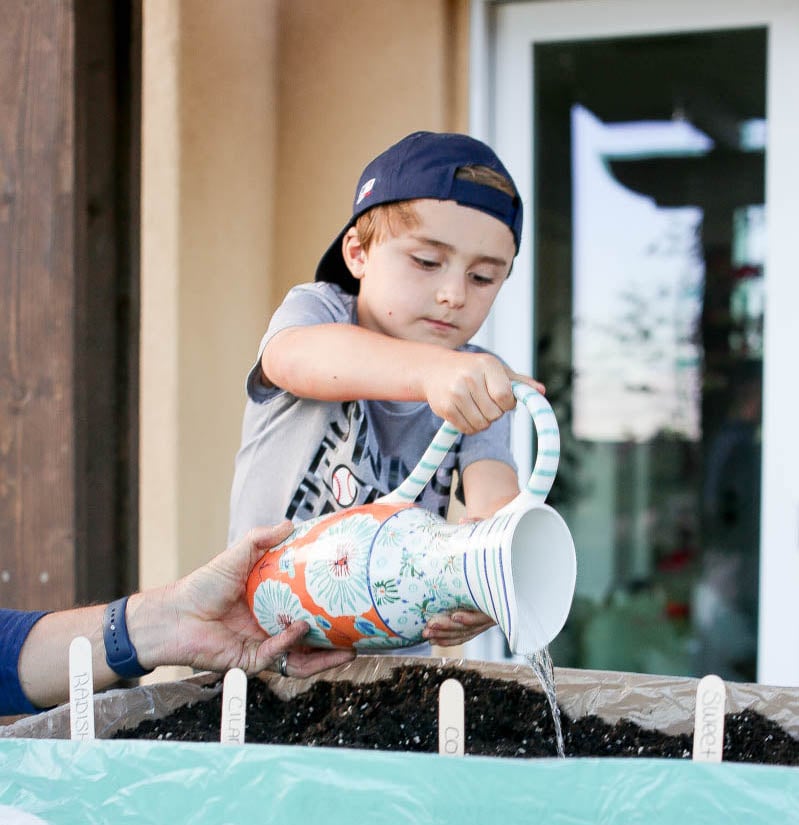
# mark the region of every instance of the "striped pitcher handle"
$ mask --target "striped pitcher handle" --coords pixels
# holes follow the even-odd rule
[[[553,484],[557,471],[560,453],[560,442],[558,425],[553,411],[547,400],[538,391],[519,381],[512,381],[513,392],[518,401],[524,405],[532,417],[537,437],[536,459],[530,479],[514,500],[500,510],[497,515],[543,503]],[[453,425],[445,421],[438,431],[416,467],[399,487],[376,501],[380,503],[401,504],[414,502],[434,474],[460,433]]]

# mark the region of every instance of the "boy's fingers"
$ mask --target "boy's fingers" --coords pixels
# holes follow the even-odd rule
[[[447,633],[442,635],[432,636],[427,640],[432,644],[442,646],[459,645],[471,640],[481,634],[486,628],[478,628],[467,630],[462,627],[460,632],[456,634]]]
[[[511,380],[519,381],[527,385],[536,390],[544,396],[546,393],[546,388],[544,384],[537,380],[529,376],[511,372],[510,375]]]
[[[464,627],[473,627],[490,626],[495,623],[491,618],[482,613],[470,611],[465,611],[452,614],[452,620],[457,626]]]
[[[495,624],[491,618],[482,613],[475,611],[460,611],[451,615],[443,616],[438,616],[429,621],[422,635],[425,639],[434,643],[438,643],[442,640],[446,640],[452,643],[468,638],[472,638]]]

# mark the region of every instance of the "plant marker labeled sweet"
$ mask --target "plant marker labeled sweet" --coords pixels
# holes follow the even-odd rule
[[[92,651],[90,640],[83,636],[73,638],[69,648],[69,692],[70,714],[70,739],[75,740],[95,740],[95,734]]]
[[[463,756],[465,740],[464,711],[464,691],[461,683],[456,679],[451,678],[444,681],[439,688],[439,708],[438,721],[439,743],[439,754],[451,756]]]
[[[532,476],[517,497],[491,517],[478,522],[452,524],[413,503],[460,434],[445,421],[415,469],[397,489],[369,504],[355,506],[299,523],[290,537],[265,553],[250,572],[246,597],[257,622],[268,635],[275,636],[296,620],[306,621],[311,629],[302,643],[311,647],[371,649],[401,648],[420,643],[426,623],[436,614],[459,609],[476,610],[493,618],[506,636],[513,653],[530,654],[546,646],[563,627],[571,606],[576,578],[576,559],[573,539],[562,517],[544,502],[556,476],[559,457],[559,432],[552,408],[539,392],[520,382],[513,382],[513,394],[531,415],[537,434],[537,451]]]
[[[695,720],[693,744],[693,760],[705,762],[721,762],[724,742],[724,728],[726,701],[726,691],[724,683],[717,675],[710,674],[702,678],[697,686]]]
[[[226,673],[223,683],[220,743],[225,744],[244,744],[248,685],[246,673],[241,668],[233,668]]]

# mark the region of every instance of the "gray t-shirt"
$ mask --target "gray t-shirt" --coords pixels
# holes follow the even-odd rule
[[[263,386],[260,359],[266,344],[276,333],[289,327],[325,323],[356,323],[356,298],[329,283],[309,283],[292,288],[273,316],[246,381],[247,400],[243,420],[241,445],[236,457],[230,509],[229,542],[234,542],[254,526],[272,524],[287,518],[297,522],[371,501],[397,488],[415,466],[443,422],[424,402],[376,401],[328,402],[299,398],[279,388]],[[446,517],[454,469],[462,472],[472,462],[491,458],[515,466],[510,450],[510,417],[506,414],[481,433],[460,436],[417,501],[424,508]],[[485,351],[466,344],[463,351]]]

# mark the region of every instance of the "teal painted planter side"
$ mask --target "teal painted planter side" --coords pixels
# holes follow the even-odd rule
[[[230,823],[321,823],[325,825],[450,823],[479,825],[544,822],[548,825],[631,825],[674,825],[741,822],[750,825],[799,822],[799,769],[728,763],[714,765],[675,760],[619,759],[514,760],[288,746],[232,745],[99,740],[85,744],[58,740],[17,739],[0,741],[0,806],[13,806],[52,825],[108,823],[219,825]]]

